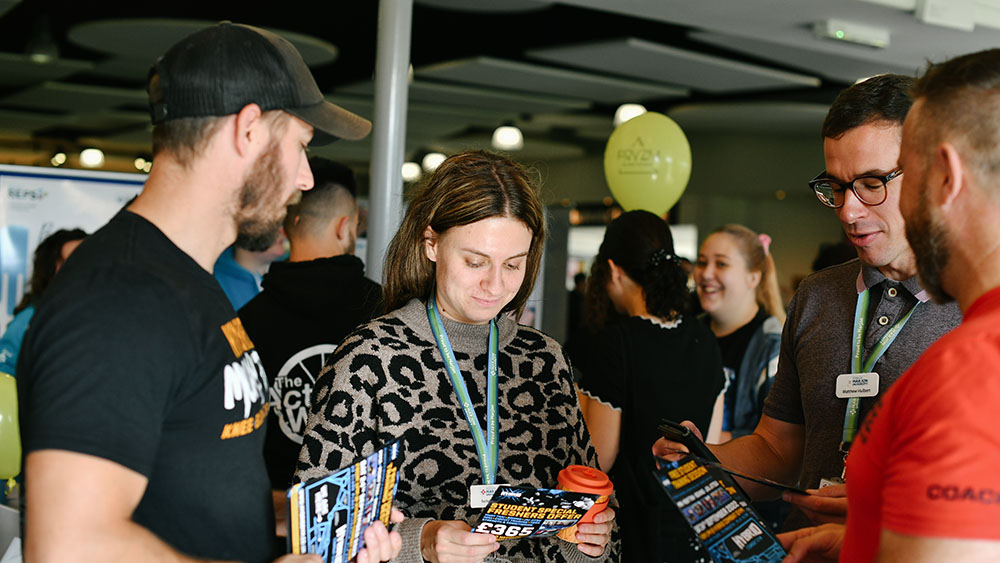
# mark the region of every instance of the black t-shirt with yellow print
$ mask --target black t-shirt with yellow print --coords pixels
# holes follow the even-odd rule
[[[82,244],[68,260],[42,300],[25,339],[18,368],[22,440],[25,453],[45,449],[67,450],[105,458],[146,476],[149,483],[132,519],[181,552],[194,557],[263,561],[270,558],[273,521],[268,481],[261,453],[267,409],[266,378],[257,353],[216,280],[152,224],[135,214],[124,210]],[[88,491],[95,503],[101,502],[102,491]]]

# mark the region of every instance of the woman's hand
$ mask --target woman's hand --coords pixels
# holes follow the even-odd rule
[[[365,530],[364,535],[365,547],[359,551],[355,559],[356,563],[375,563],[392,560],[401,552],[402,538],[397,531],[389,532],[381,521],[376,521]],[[390,522],[395,523],[403,522],[404,513],[393,507],[390,514]]]
[[[498,540],[491,534],[472,533],[470,525],[461,521],[449,521],[433,520],[424,525],[421,536],[421,554],[424,559],[433,563],[448,563],[452,562],[469,563],[481,562],[491,553],[499,548]]]
[[[606,546],[609,541],[615,515],[614,510],[609,507],[595,515],[593,523],[578,524],[576,538],[578,542],[578,549],[583,553],[591,557],[597,557],[602,555]]]

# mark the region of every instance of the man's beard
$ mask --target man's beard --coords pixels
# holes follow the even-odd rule
[[[921,188],[919,206],[915,215],[904,222],[907,238],[916,258],[919,279],[922,287],[931,295],[935,302],[947,303],[955,299],[943,289],[941,276],[948,264],[950,254],[947,244],[947,232],[939,216],[933,213],[927,200],[926,189]]]
[[[237,228],[237,238],[235,243],[238,247],[252,251],[264,251],[276,242],[287,210],[287,206],[300,192],[295,193],[289,202],[285,202],[280,215],[270,216],[274,211],[271,207],[274,203],[274,199],[282,192],[283,169],[279,159],[279,152],[277,143],[273,141],[259,158],[245,180],[239,194],[238,209],[236,214]]]

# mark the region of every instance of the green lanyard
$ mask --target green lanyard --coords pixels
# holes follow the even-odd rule
[[[877,342],[867,360],[863,360],[863,346],[867,323],[868,308],[870,299],[869,291],[866,287],[858,296],[854,323],[852,343],[853,354],[852,361],[852,373],[866,373],[871,372],[873,367],[896,338],[915,310],[920,301],[899,321],[884,334]],[[841,449],[845,454],[857,433],[860,397],[851,397],[848,401],[845,415]]]
[[[461,405],[475,442],[483,477],[483,485],[491,485],[495,483],[498,460],[498,438],[497,391],[498,385],[497,381],[498,333],[495,321],[491,319],[488,347],[487,416],[488,435],[485,437],[472,403],[464,380],[460,371],[437,307],[434,295],[427,300],[427,314],[438,348],[441,353],[453,387]]]

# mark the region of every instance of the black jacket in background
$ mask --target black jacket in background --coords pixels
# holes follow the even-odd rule
[[[268,377],[270,409],[268,416],[264,453],[272,489],[290,488],[309,411],[309,398],[317,375],[329,357],[346,335],[378,314],[381,304],[381,286],[365,277],[362,261],[352,254],[302,262],[274,262],[262,282],[262,292],[240,309],[239,314],[245,329],[256,347]]]

